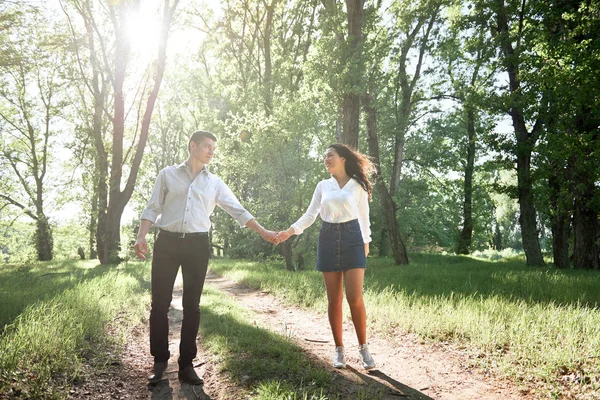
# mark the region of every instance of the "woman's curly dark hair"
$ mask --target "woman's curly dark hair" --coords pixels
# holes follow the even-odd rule
[[[345,169],[347,174],[352,178],[356,179],[367,193],[370,200],[372,192],[372,185],[368,177],[373,173],[375,169],[373,164],[367,156],[362,154],[359,152],[352,149],[345,144],[337,143],[327,147],[335,150],[339,156],[345,158]]]

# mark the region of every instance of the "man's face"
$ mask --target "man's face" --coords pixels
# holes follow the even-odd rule
[[[209,138],[203,138],[199,143],[191,142],[191,147],[190,152],[192,157],[196,160],[204,164],[209,164],[213,158],[216,147],[216,142]]]

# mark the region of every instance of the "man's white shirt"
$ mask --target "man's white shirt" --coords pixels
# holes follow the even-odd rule
[[[208,232],[211,226],[210,217],[214,210],[215,206],[219,206],[244,227],[253,217],[240,203],[228,186],[218,177],[210,172],[205,168],[193,179],[186,163],[185,162],[178,165],[170,166],[165,168],[159,172],[154,189],[147,205],[140,218],[152,221],[158,228],[168,231],[181,233]]]

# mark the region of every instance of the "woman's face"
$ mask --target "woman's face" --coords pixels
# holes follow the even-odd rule
[[[339,156],[339,155],[334,148],[328,148],[324,155],[324,164],[328,172],[332,174],[345,171],[345,158]]]

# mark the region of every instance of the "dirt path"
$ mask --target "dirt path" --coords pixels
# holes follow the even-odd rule
[[[339,370],[329,367],[334,383],[339,389],[342,398],[352,399],[361,388],[368,387],[383,394],[383,399],[438,400],[519,400],[525,398],[508,382],[494,379],[468,367],[463,354],[446,346],[433,346],[421,344],[418,338],[411,335],[398,335],[392,338],[370,336],[370,348],[378,368],[368,373],[361,369],[354,345],[356,341],[352,324],[344,319],[344,341],[347,347],[347,369]],[[155,399],[159,400],[188,399],[239,400],[243,398],[243,390],[216,373],[212,365],[205,361],[209,359],[200,349],[196,369],[205,382],[202,386],[181,385],[177,378],[177,360],[179,336],[182,315],[181,302],[181,284],[179,275],[175,289],[169,317],[171,326],[170,349],[172,354],[165,379],[155,386],[147,385],[146,376],[150,373],[151,359],[148,353],[148,336],[147,327],[141,328],[130,337],[123,358],[106,362],[106,367],[98,370],[91,368],[85,373],[90,377],[72,389],[69,398],[78,399]],[[324,365],[329,365],[333,344],[326,315],[317,315],[297,307],[284,306],[277,298],[267,293],[254,290],[209,273],[206,284],[224,291],[234,297],[239,306],[253,311],[258,326],[285,335],[293,340],[306,351],[306,355]]]
[[[495,380],[471,369],[463,367],[465,361],[459,352],[446,349],[441,346],[435,348],[421,344],[417,337],[410,335],[399,335],[393,338],[369,337],[370,349],[377,364],[378,369],[367,374],[360,366],[358,356],[355,350],[356,337],[351,322],[344,319],[344,342],[347,348],[347,356],[348,368],[342,370],[330,369],[338,378],[359,384],[378,385],[385,386],[385,398],[395,399],[478,400],[491,400],[495,399],[510,400],[522,399],[506,381]],[[310,356],[318,358],[329,365],[333,346],[327,315],[317,315],[297,307],[286,306],[273,296],[266,293],[246,288],[236,283],[214,275],[209,275],[207,283],[234,296],[238,305],[254,311],[258,325],[294,339]]]

